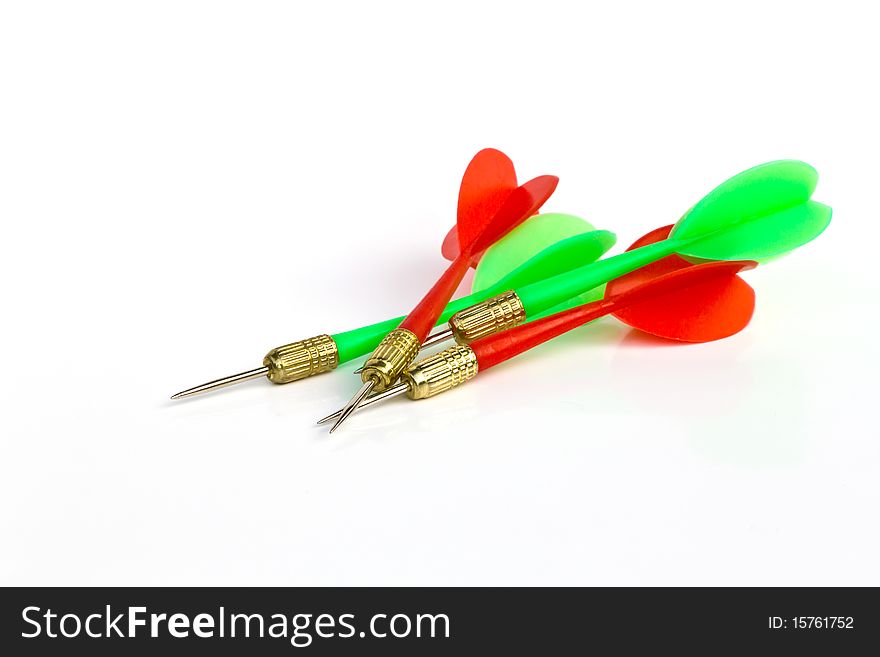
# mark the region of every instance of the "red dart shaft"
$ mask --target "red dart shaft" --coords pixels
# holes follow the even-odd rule
[[[400,325],[400,328],[407,329],[414,333],[420,342],[424,342],[430,332],[468,270],[471,255],[467,252],[462,252],[450,265],[419,303]]]
[[[474,351],[481,372],[582,325],[614,311],[618,305],[614,299],[608,300],[603,299],[561,312],[542,319],[483,338],[470,344],[470,348]]]

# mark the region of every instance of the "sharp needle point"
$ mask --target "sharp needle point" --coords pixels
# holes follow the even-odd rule
[[[385,399],[408,393],[409,385],[403,381],[380,393],[368,396],[360,405],[358,409],[362,409]],[[321,425],[339,417],[342,413],[342,410],[339,410],[321,419],[316,424]]]
[[[339,417],[331,428],[329,432],[331,434],[355,411],[360,404],[369,394],[377,382],[376,378],[366,381],[356,395],[351,399],[341,411]]]
[[[354,372],[352,373],[356,375],[359,374],[363,371],[363,367],[360,367],[353,371]]]
[[[269,368],[263,365],[262,367],[247,371],[205,383],[174,394],[171,398],[173,400],[191,396],[251,379],[257,378],[268,374]]]
[[[317,421],[316,425],[321,425],[326,423],[340,416],[342,411],[339,410]]]

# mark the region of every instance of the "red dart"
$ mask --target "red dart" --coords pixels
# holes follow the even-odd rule
[[[752,261],[721,261],[692,265],[683,260],[683,264],[667,262],[651,271],[638,270],[641,282],[633,278],[620,284],[622,291],[607,290],[605,299],[581,305],[481,339],[467,345],[456,345],[414,364],[403,376],[401,382],[367,399],[365,406],[403,393],[412,399],[423,399],[457,386],[473,378],[476,374],[600,317],[613,313],[632,326],[670,339],[703,342],[726,337],[745,328],[751,318],[754,306],[754,291],[736,274],[757,265]],[[340,411],[319,421],[323,423],[340,416]],[[658,230],[642,239],[653,239]]]
[[[364,365],[360,373],[363,385],[356,395],[345,406],[331,429],[331,433],[373,392],[382,392],[391,386],[416,357],[423,343],[457,288],[472,262],[491,245],[540,209],[556,188],[559,179],[554,176],[540,176],[518,187],[512,164],[507,156],[494,149],[484,149],[475,156],[467,168],[460,188],[455,244],[449,245],[448,253],[455,253],[454,258],[444,273],[400,325],[385,337]]]

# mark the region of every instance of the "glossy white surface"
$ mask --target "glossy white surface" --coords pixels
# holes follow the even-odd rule
[[[71,3],[6,3],[0,11],[0,201],[3,291],[0,584],[504,584],[880,584],[877,402],[879,95],[874,83],[880,50],[869,14],[842,3],[619,3],[590,9],[578,3],[451,3],[423,8],[407,3]],[[453,220],[459,177],[472,154],[485,145],[504,149],[523,177],[556,172],[562,183],[546,209],[577,213],[620,236],[616,252],[650,229],[669,224],[722,179],[756,163],[786,157],[805,159],[822,173],[815,198],[836,208],[828,233],[788,258],[745,275],[758,291],[757,314],[747,331],[723,343],[670,347],[632,333],[611,319],[580,329],[441,397],[421,402],[398,401],[354,417],[332,438],[312,424],[357,390],[353,368],[283,387],[260,381],[177,404],[166,398],[182,388],[259,365],[268,348],[294,339],[351,328],[409,309],[444,267],[438,245]]]

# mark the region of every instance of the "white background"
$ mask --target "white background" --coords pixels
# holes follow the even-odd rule
[[[0,13],[0,220],[2,224],[2,455],[0,459],[0,584],[157,585],[880,584],[877,400],[878,337],[878,41],[869,3],[763,2],[482,3],[68,2],[4,3]],[[460,175],[473,153],[490,145],[511,155],[522,179],[553,172],[562,182],[545,209],[574,213],[618,234],[617,252],[651,228],[671,223],[712,187],[744,168],[779,157],[805,159],[821,172],[815,198],[836,209],[829,231],[797,253],[745,275],[758,291],[757,315],[743,334],[716,344],[671,347],[635,335],[612,319],[582,328],[445,395],[421,403],[402,400],[356,416],[332,438],[312,424],[355,392],[354,362],[337,372],[286,386],[259,381],[179,404],[167,400],[179,388],[259,365],[264,353],[276,344],[379,320],[410,308],[444,268],[438,244],[453,222]]]

